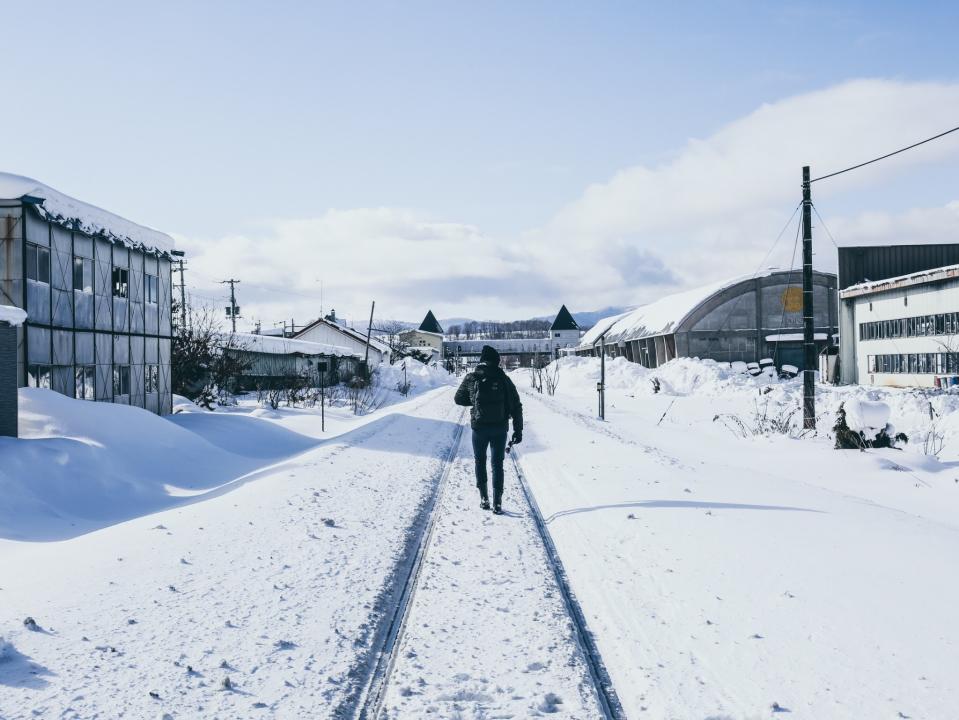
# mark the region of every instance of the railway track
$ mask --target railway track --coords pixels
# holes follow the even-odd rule
[[[603,716],[603,720],[626,720],[626,716],[612,683],[609,674],[587,625],[584,614],[569,585],[567,574],[553,542],[542,514],[530,489],[514,448],[509,455],[529,507],[564,603],[573,625],[580,649],[584,656]]]
[[[368,676],[355,705],[352,717],[356,720],[382,720],[387,692],[414,601],[427,554],[433,537],[439,509],[462,442],[464,424],[462,415],[443,469],[429,504],[428,515],[415,542],[415,549],[398,581],[403,586],[395,604],[387,616],[387,629],[382,635]],[[529,488],[514,451],[510,456],[554,576],[573,626],[577,642],[584,657],[603,720],[625,720],[625,715],[610,681],[609,676],[587,628],[583,614],[569,587],[566,574],[539,509]]]

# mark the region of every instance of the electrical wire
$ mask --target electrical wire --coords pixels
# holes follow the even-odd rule
[[[797,224],[797,228],[792,255],[786,281],[786,293],[792,286],[792,275],[796,270],[795,263],[802,223],[802,218]],[[776,334],[781,336],[784,325],[786,310],[786,298],[783,298],[783,307],[780,324]],[[773,362],[779,366],[777,362],[781,341],[777,341],[773,353]]]
[[[959,130],[959,126],[953,128],[908,146],[875,158],[841,170],[818,177],[809,181],[810,184],[842,174],[880,161],[904,152],[950,134]]]
[[[839,247],[825,223],[822,217],[819,213],[817,207],[812,203],[812,207],[816,215],[827,234],[832,243],[838,251]]]

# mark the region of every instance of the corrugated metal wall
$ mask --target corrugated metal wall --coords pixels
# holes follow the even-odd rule
[[[838,251],[839,267],[839,288],[844,289],[861,282],[876,281],[898,276],[945,266],[959,264],[959,243],[940,244],[840,247]]]

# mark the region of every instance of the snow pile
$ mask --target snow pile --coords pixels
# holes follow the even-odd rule
[[[16,327],[20,327],[27,318],[27,313],[20,308],[6,305],[0,305],[0,322]]]
[[[162,252],[169,252],[174,249],[174,241],[169,235],[133,222],[97,207],[75,199],[30,178],[13,174],[0,172],[0,198],[13,200],[28,196],[42,199],[42,204],[36,207],[40,213],[51,221],[93,235],[102,234],[125,245],[142,247]]]
[[[694,358],[678,358],[654,369],[649,369],[622,357],[607,359],[605,364],[606,390],[623,390],[633,393],[645,394],[653,392],[652,378],[656,378],[660,382],[661,392],[668,395],[722,395],[738,388],[747,389],[752,396],[760,387],[781,382],[774,372],[753,377],[744,372],[745,366],[741,362],[732,364]],[[595,388],[600,379],[600,362],[599,358],[571,356],[557,360],[561,386],[565,383]],[[514,373],[521,374],[528,371],[519,370]]]
[[[264,460],[274,461],[315,446],[314,440],[265,420],[214,413],[186,413],[165,418],[135,407],[76,400],[46,389],[24,388],[19,390],[20,438],[0,438],[0,498],[0,538],[43,540],[62,539],[206,496],[263,465]]]
[[[12,655],[13,651],[13,646],[9,642],[5,640],[3,636],[0,636],[0,663],[7,659]]]
[[[378,383],[383,387],[393,391],[399,389],[405,381],[410,384],[408,395],[414,395],[440,387],[456,383],[456,378],[443,368],[432,365],[427,365],[407,356],[393,365],[381,364],[375,372]]]
[[[890,406],[884,402],[854,399],[845,403],[846,419],[849,428],[855,431],[861,432],[868,438],[875,438],[885,429],[889,435],[895,434],[889,430]]]

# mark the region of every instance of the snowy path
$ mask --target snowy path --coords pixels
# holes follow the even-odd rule
[[[437,523],[386,693],[384,717],[400,719],[430,716],[441,718],[524,718],[548,715],[594,720],[601,716],[585,665],[543,547],[511,464],[507,464],[505,507],[507,514],[498,517],[479,509],[467,433],[464,438],[438,511]]]
[[[893,472],[868,454],[837,454],[826,442],[732,439],[708,420],[713,411],[703,399],[704,426],[689,421],[692,399],[681,398],[665,424],[655,425],[672,398],[619,398],[604,424],[590,415],[591,396],[547,398],[526,393],[527,439],[520,451],[524,468],[629,717],[686,718],[943,718],[955,715],[951,699],[958,687],[949,669],[959,664],[958,626],[951,600],[959,589],[955,575],[947,572],[959,546],[959,522],[949,521],[934,492],[908,472]],[[951,474],[941,488],[947,493],[953,485]],[[847,472],[838,478],[836,464]]]
[[[323,718],[355,692],[354,682],[391,591],[389,578],[444,462],[460,414],[443,388],[319,447],[268,469],[229,492],[202,502],[130,521],[56,544],[0,541],[0,620],[11,646],[0,673],[0,717],[9,720],[32,717],[84,718],[217,717]],[[44,630],[30,633],[21,623],[31,615]],[[233,689],[222,689],[228,676]]]

